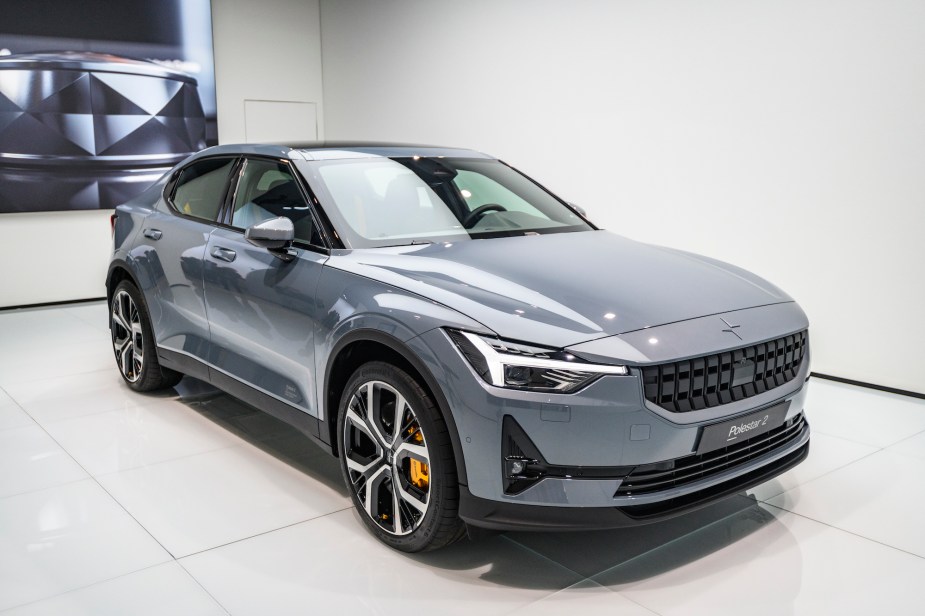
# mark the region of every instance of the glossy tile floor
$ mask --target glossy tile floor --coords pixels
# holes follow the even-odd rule
[[[925,402],[814,379],[807,409],[814,433],[811,457],[797,469],[750,492],[683,518],[634,530],[564,534],[510,534],[490,536],[436,553],[408,556],[382,547],[364,531],[341,486],[337,462],[290,428],[190,378],[163,395],[138,395],[123,386],[111,356],[103,303],[19,311],[0,311],[0,613],[7,614],[423,614],[586,613],[653,614],[925,614]]]

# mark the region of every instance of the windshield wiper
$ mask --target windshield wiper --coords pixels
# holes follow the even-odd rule
[[[413,240],[409,243],[393,244],[391,245],[375,246],[375,248],[394,247],[398,247],[418,245],[422,245],[433,244],[434,242],[430,240]]]

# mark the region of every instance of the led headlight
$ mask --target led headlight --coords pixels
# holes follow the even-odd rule
[[[496,386],[518,389],[559,393],[568,393],[578,390],[604,374],[625,375],[629,373],[626,366],[596,364],[588,363],[565,351],[551,349],[511,342],[463,331],[447,330],[451,338],[476,371],[489,383]]]

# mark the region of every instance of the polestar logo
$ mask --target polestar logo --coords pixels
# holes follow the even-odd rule
[[[735,330],[741,326],[737,324],[733,325],[725,319],[721,317],[721,319],[725,325],[729,328],[721,331],[731,333],[741,340],[743,339]]]

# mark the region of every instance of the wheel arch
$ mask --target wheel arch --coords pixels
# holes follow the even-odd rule
[[[337,434],[337,413],[344,386],[357,368],[372,359],[388,361],[407,372],[412,378],[416,378],[435,401],[448,430],[453,451],[459,484],[468,485],[463,453],[458,430],[447,400],[436,379],[425,364],[409,346],[397,338],[379,330],[368,329],[350,331],[337,342],[330,353],[325,372],[322,404],[327,431],[333,454],[338,457]]]
[[[130,280],[137,288],[141,289],[137,279],[126,262],[121,260],[114,260],[109,266],[106,279],[107,299],[107,305],[111,303],[114,289],[122,280]]]

